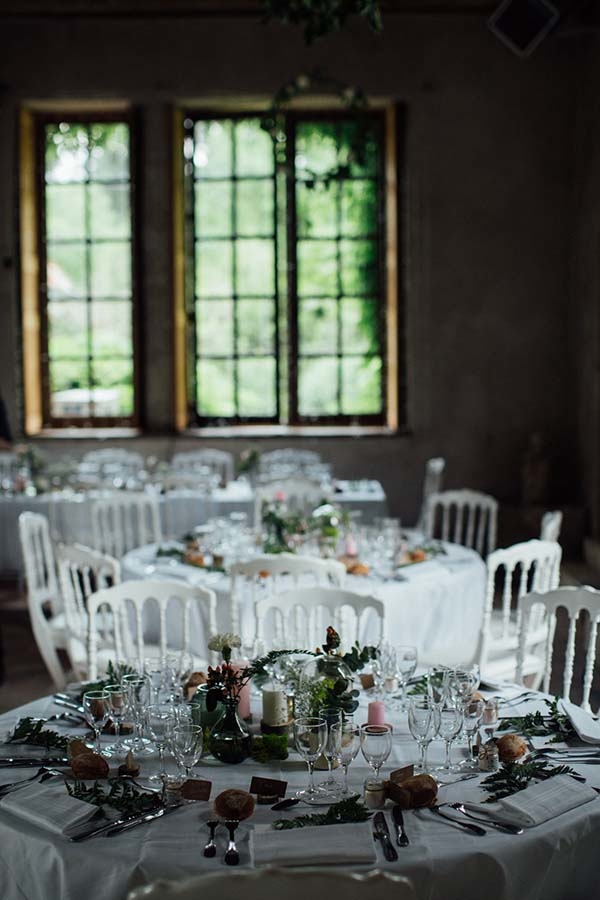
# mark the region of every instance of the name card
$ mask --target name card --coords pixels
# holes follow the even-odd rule
[[[249,789],[250,793],[271,798],[274,797],[284,797],[287,789],[287,781],[284,781],[254,776],[251,781]]]
[[[390,773],[389,780],[395,783],[401,783],[414,775],[414,766],[411,764],[404,767],[394,770]]]
[[[185,782],[181,789],[181,794],[183,798],[187,800],[204,801],[209,800],[212,788],[212,782],[210,781],[197,779],[190,779]]]

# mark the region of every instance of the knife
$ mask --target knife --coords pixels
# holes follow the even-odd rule
[[[440,810],[439,806],[435,805],[427,808],[432,812],[436,814],[440,817],[460,828],[462,828],[480,836],[486,835],[486,830],[476,825],[458,820],[451,816],[447,815]]]
[[[83,706],[74,701],[64,698],[58,695],[54,695],[53,702],[54,704],[77,712],[85,716],[85,711]]]
[[[38,767],[42,766],[57,767],[70,767],[70,760],[63,757],[59,758],[49,757],[42,758],[32,757],[0,757],[0,768],[25,767]]]
[[[376,812],[374,819],[374,839],[381,841],[383,850],[386,860],[391,861],[397,861],[398,855],[392,844],[390,837],[389,829],[383,812]]]
[[[405,847],[409,845],[409,840],[404,828],[403,814],[399,805],[395,805],[392,810],[392,816],[397,832],[397,844],[401,847]]]
[[[167,806],[161,807],[160,809],[128,819],[126,822],[117,824],[112,823],[106,832],[107,837],[113,836],[138,825],[146,823],[175,811],[186,804],[181,803],[177,803]]]

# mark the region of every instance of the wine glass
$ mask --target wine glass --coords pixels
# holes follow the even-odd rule
[[[151,693],[150,697],[151,703],[159,703],[161,690],[163,686],[165,674],[164,659],[159,656],[150,656],[143,659],[143,673],[149,681]]]
[[[134,737],[125,741],[125,745],[137,753],[152,753],[153,751],[149,746],[150,742],[145,739],[142,734],[144,712],[150,696],[151,690],[150,683],[146,677],[132,673],[123,676],[122,683],[127,702],[127,706],[133,720],[134,728]]]
[[[471,699],[465,706],[463,712],[464,729],[467,735],[468,747],[468,758],[464,765],[471,768],[473,764],[473,737],[479,726],[482,718],[485,705],[484,701],[480,699]]]
[[[448,694],[448,668],[444,666],[433,666],[429,668],[427,675],[427,690],[428,696],[434,705],[441,706],[446,702]]]
[[[110,710],[109,701],[110,697],[109,692],[103,689],[85,692],[83,696],[83,706],[85,716],[95,735],[94,750],[98,755],[103,755],[100,743],[100,735],[109,718]],[[105,755],[111,756],[109,752],[105,751]]]
[[[379,772],[383,764],[389,756],[392,748],[392,728],[388,725],[367,725],[361,726],[361,748],[364,758],[372,768],[376,779],[379,777]]]
[[[297,718],[294,723],[294,737],[297,750],[307,763],[309,774],[309,783],[307,788],[296,793],[296,797],[309,803],[323,799],[322,793],[315,787],[313,774],[315,762],[322,753],[326,743],[328,734],[327,723],[324,718],[310,716]]]
[[[435,731],[434,718],[433,714],[434,710],[433,705],[429,698],[425,696],[409,700],[408,709],[408,724],[411,734],[416,741],[418,745],[420,753],[420,758],[417,767],[424,773],[427,769],[427,752],[429,745],[433,739]]]
[[[318,717],[322,718],[326,721],[328,730],[327,739],[323,753],[328,765],[328,776],[324,781],[319,783],[318,787],[323,791],[335,794],[339,793],[340,787],[333,774],[333,765],[338,757],[335,740],[332,740],[332,726],[336,724],[341,724],[343,718],[341,709],[334,707],[325,707],[318,710]]]
[[[463,721],[463,711],[455,706],[445,705],[436,708],[435,712],[437,731],[438,735],[444,740],[446,752],[445,757],[445,762],[441,769],[444,773],[448,774],[453,771],[450,756],[450,750],[452,743],[461,730]]]
[[[417,666],[418,659],[417,648],[411,645],[401,645],[395,647],[396,672],[395,674],[401,688],[400,706],[401,710],[406,710],[406,690],[409,680],[413,676]]]
[[[344,781],[341,793],[344,797],[349,794],[348,777],[348,770],[349,766],[356,757],[359,751],[361,745],[360,738],[360,727],[353,722],[349,717],[339,722],[333,723],[330,727],[329,739],[336,752],[336,755],[340,762],[344,773]]]
[[[173,707],[169,704],[154,704],[147,707],[146,714],[146,721],[149,732],[158,752],[159,758],[159,773],[149,776],[149,780],[165,782],[166,774],[164,756],[164,751],[168,741],[168,737],[173,729],[174,719]]]
[[[173,755],[179,766],[183,768],[187,779],[191,778],[191,770],[197,763],[201,757],[203,749],[203,731],[201,726],[181,722],[173,728],[170,738],[170,744]]]
[[[115,742],[107,747],[106,751],[110,753],[125,753],[127,748],[121,739],[121,723],[126,707],[126,694],[121,684],[108,684],[105,689],[108,694],[109,717],[114,726],[115,736]]]

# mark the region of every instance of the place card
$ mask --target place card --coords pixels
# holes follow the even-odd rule
[[[392,771],[389,776],[389,780],[396,783],[400,783],[413,776],[414,774],[414,766],[415,765],[411,764],[406,766]]]
[[[363,690],[368,690],[374,687],[375,683],[374,676],[367,673],[359,675],[359,679],[361,683]]]
[[[212,788],[212,782],[207,780],[195,779],[188,779],[182,786],[180,790],[181,796],[186,800],[205,801],[209,800]]]
[[[269,799],[279,797],[284,797],[287,789],[287,781],[283,781],[275,779],[271,779],[258,776],[254,776],[251,781],[249,792],[260,797],[268,797]]]

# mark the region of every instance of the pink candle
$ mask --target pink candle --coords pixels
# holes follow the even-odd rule
[[[368,719],[367,724],[372,725],[385,725],[385,704],[381,701],[373,701],[368,704]]]
[[[358,550],[356,542],[352,535],[347,535],[345,542],[345,555],[350,557],[354,557],[358,555]]]
[[[247,719],[250,715],[250,683],[247,683],[242,690],[239,696],[238,710],[238,714],[241,719]],[[232,660],[231,665],[236,672],[242,671],[247,665],[245,661],[234,662]]]

